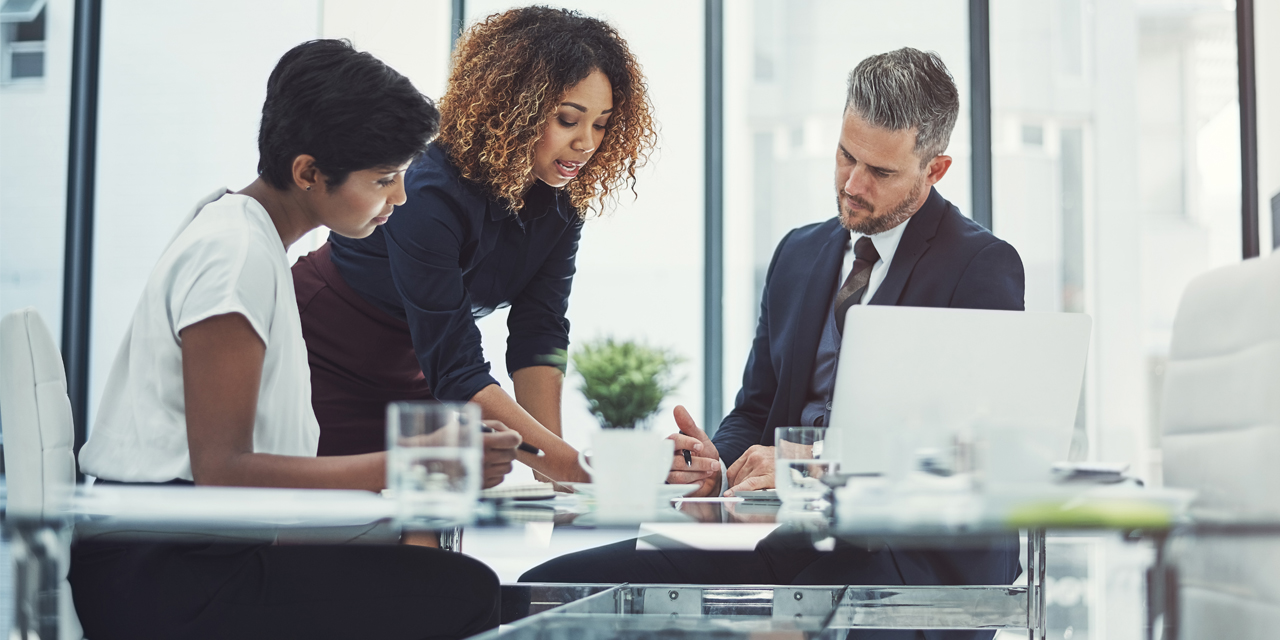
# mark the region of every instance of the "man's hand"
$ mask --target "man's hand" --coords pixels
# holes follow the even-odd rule
[[[673,412],[676,424],[681,432],[668,436],[674,443],[675,452],[667,481],[670,484],[686,484],[696,483],[700,486],[689,495],[696,497],[702,497],[714,495],[719,491],[721,466],[717,449],[710,439],[696,424],[684,406],[676,406]],[[686,462],[681,450],[687,450],[691,452],[690,462]]]
[[[753,445],[726,471],[727,481],[731,488],[723,493],[725,497],[732,497],[739,491],[745,491],[769,489],[775,488],[775,456],[774,447],[768,447],[760,445]]]
[[[493,433],[483,433],[483,488],[487,489],[499,484],[508,473],[512,471],[512,462],[516,457],[516,451],[522,440],[520,434],[507,428],[502,422],[491,420],[484,420],[483,424],[493,429]]]

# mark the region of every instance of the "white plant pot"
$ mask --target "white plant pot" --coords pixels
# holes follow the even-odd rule
[[[587,452],[579,453],[580,462],[592,477],[596,502],[596,519],[600,522],[637,522],[654,518],[663,506],[659,501],[659,489],[665,482],[672,464],[674,442],[646,430],[620,429],[603,429],[593,435],[590,464],[585,460]]]

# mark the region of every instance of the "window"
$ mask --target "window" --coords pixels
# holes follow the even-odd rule
[[[0,72],[5,83],[12,83],[42,80],[45,74],[45,13],[43,0],[5,0],[0,9],[0,26],[4,27],[0,35]]]
[[[888,3],[871,0],[817,0],[801,3],[776,0],[725,3],[725,74],[724,369],[722,406],[726,412],[733,407],[756,328],[766,272],[778,242],[790,229],[836,216],[833,175],[836,149],[845,104],[847,75],[866,56],[908,46],[938,52],[953,75],[960,93],[960,111],[947,153],[957,159],[937,190],[967,215],[971,215],[968,22],[966,3],[949,0],[923,0],[911,3]]]
[[[1239,118],[1234,11],[1225,3],[1188,4],[1177,0],[1146,0],[1132,3],[1071,0],[992,0],[991,5],[993,176],[993,223],[995,233],[1018,248],[1026,269],[1027,310],[1085,312],[1093,316],[1093,341],[1078,421],[1092,459],[1131,462],[1138,476],[1160,479],[1159,406],[1173,320],[1181,293],[1194,275],[1241,259]]]

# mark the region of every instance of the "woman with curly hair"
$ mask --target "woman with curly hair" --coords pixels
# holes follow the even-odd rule
[[[566,10],[527,6],[494,15],[470,28],[457,45],[448,87],[440,103],[441,135],[405,174],[407,201],[368,238],[356,239],[331,234],[328,244],[299,261],[293,272],[312,374],[313,404],[321,428],[320,455],[355,454],[385,449],[385,405],[392,400],[423,399],[477,402],[486,418],[503,422],[546,455],[519,454],[522,461],[554,480],[585,480],[574,450],[560,438],[561,391],[570,324],[565,317],[583,220],[590,209],[598,211],[622,189],[634,189],[636,170],[647,158],[656,138],[645,81],[639,66],[618,32],[607,23]],[[491,377],[475,320],[509,304],[506,362],[514,383],[514,399]]]

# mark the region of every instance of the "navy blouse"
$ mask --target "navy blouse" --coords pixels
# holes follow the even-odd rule
[[[537,180],[525,197],[525,207],[517,213],[496,199],[489,198],[481,186],[462,177],[440,144],[432,144],[427,152],[410,166],[404,177],[408,202],[396,208],[389,221],[364,240],[330,234],[332,260],[348,285],[375,306],[409,325],[413,346],[430,390],[440,400],[465,401],[490,384],[496,384],[481,348],[481,335],[474,320],[502,307],[511,306],[508,322],[507,368],[511,372],[534,365],[564,365],[546,358],[567,350],[569,325],[566,315],[582,221],[565,194]]]

